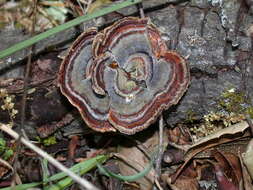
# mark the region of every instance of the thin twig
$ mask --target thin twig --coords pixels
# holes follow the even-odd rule
[[[163,130],[164,126],[163,117],[161,114],[159,121],[159,150],[158,155],[156,159],[156,169],[157,177],[158,179],[161,174],[161,166],[162,158],[164,150],[163,145],[163,135],[164,131],[163,133],[164,129]]]
[[[154,181],[156,186],[158,189],[159,190],[163,190],[163,188],[162,187],[157,179],[154,180],[156,181]]]
[[[23,135],[23,136],[27,138],[27,136],[24,129],[25,115],[26,101],[27,95],[27,91],[29,79],[30,68],[31,66],[32,54],[34,47],[34,45],[29,48],[29,54],[25,73],[23,90],[24,90],[22,98],[21,107],[21,124],[20,128]],[[17,150],[16,154],[14,158],[14,164],[13,168],[14,168],[13,176],[13,180],[12,182],[15,187],[15,185],[14,181],[16,181],[18,175],[17,172],[17,165],[19,153],[21,152],[21,146],[20,139],[21,141],[20,137],[17,142]],[[37,2],[37,0],[34,0],[33,3],[33,10],[32,8],[33,14],[32,23],[31,36],[33,36],[34,35],[36,18]]]
[[[159,144],[157,157],[155,163],[156,176],[155,183],[155,187],[154,185],[153,189],[157,189],[158,188],[160,190],[162,189],[160,183],[159,185],[159,180],[161,173],[161,167],[162,159],[164,151],[163,139],[164,131],[164,125],[163,116],[161,115],[159,119]]]
[[[41,149],[33,144],[28,140],[22,137],[13,130],[6,125],[2,124],[0,124],[0,129],[5,132],[12,137],[17,140],[20,139],[20,142],[27,146],[27,147],[31,149],[39,155],[46,159],[49,162],[53,165],[60,170],[64,172],[76,182],[82,186],[83,187],[89,190],[98,190],[98,188],[96,187],[88,181],[86,179],[82,178],[74,173],[52,157]]]
[[[3,166],[4,165],[13,171],[14,170],[12,166],[6,161],[1,158],[0,157],[0,162]]]
[[[145,18],[145,16],[142,2],[141,2],[137,4],[137,6],[139,10],[140,16],[141,18]]]
[[[85,14],[87,14],[89,9],[90,9],[91,3],[92,5],[92,0],[88,0],[85,12]]]
[[[24,80],[24,84],[23,89],[24,89],[22,98],[21,115],[21,130],[24,136],[26,136],[25,133],[24,129],[25,117],[26,104],[27,94],[27,90],[29,81],[29,77],[31,68],[32,57],[34,46],[33,44],[29,49],[29,54],[27,63],[26,68]],[[34,0],[33,11],[32,27],[31,34],[31,38],[34,34],[35,30],[36,17],[37,7],[37,0]]]
[[[81,3],[80,0],[77,0],[78,4],[82,11],[83,15],[85,15],[85,11],[84,8]]]

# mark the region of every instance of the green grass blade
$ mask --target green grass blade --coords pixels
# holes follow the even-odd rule
[[[62,190],[68,187],[73,184],[73,180],[71,178],[67,177],[61,180],[55,184],[49,185],[43,188],[43,190]]]
[[[98,167],[100,172],[105,175],[109,177],[113,177],[120,180],[127,181],[132,182],[130,181],[135,181],[143,177],[147,174],[148,174],[152,167],[153,163],[154,162],[151,162],[147,165],[149,166],[146,166],[144,170],[134,175],[128,176],[123,176],[119,174],[114,174],[116,173],[111,172],[105,168],[103,167],[99,164],[97,164],[97,168]]]
[[[70,168],[70,170],[80,175],[82,175],[84,174],[93,168],[96,167],[97,163],[103,163],[110,157],[107,155],[99,155],[95,157],[85,161],[79,163]],[[56,190],[63,189],[73,184],[73,180],[69,177],[65,177],[68,175],[66,173],[62,172],[61,172],[49,177],[48,177],[46,182],[44,180],[43,183],[55,181],[57,180],[61,180],[52,185],[49,185],[44,187],[43,189],[48,190]],[[37,182],[39,183],[35,183],[23,184],[15,186],[15,190],[26,190],[29,188],[35,187],[42,184],[42,182]],[[7,188],[1,188],[0,190],[14,190],[10,187],[5,187]]]
[[[15,188],[13,187],[0,188],[0,190],[15,190],[13,189],[18,190],[27,190],[27,189],[35,187],[41,184],[40,182],[36,182],[38,183],[34,183],[24,184],[16,185]]]
[[[97,163],[102,163],[106,161],[109,157],[104,155],[102,155],[88,160],[84,162],[77,164],[71,168],[72,171],[80,175],[82,175],[90,170],[95,167],[96,167]],[[67,175],[66,174],[62,172],[60,173],[55,175],[48,179],[52,181],[53,180],[59,179],[64,178],[51,186],[50,184],[42,189],[46,190],[61,190],[66,188],[73,184],[73,180],[70,177],[64,177]]]
[[[135,181],[143,177],[148,174],[151,169],[152,169],[155,158],[155,156],[157,152],[156,150],[155,152],[151,157],[151,159],[149,163],[144,169],[144,170],[134,175],[128,176],[123,176],[119,174],[114,174],[116,173],[111,172],[107,169],[103,167],[100,163],[97,163],[97,167],[98,167],[100,172],[104,175],[108,176],[109,177],[113,177],[120,180],[127,181]]]
[[[23,41],[12,46],[2,51],[0,51],[0,59],[1,59],[10,55],[16,52],[32,45],[50,36],[62,31],[79,24],[86,21],[96,18],[117,10],[136,4],[141,2],[143,0],[126,0],[120,3],[116,3],[109,7],[98,10],[86,15],[81,16],[66,23],[53,28],[47,31],[30,38],[30,39]]]
[[[50,175],[50,173],[48,169],[48,160],[47,160],[43,158],[42,160],[41,158],[41,165],[43,177],[42,175],[43,184],[46,180],[47,182]]]
[[[82,174],[85,173],[94,167],[98,163],[102,163],[108,159],[108,156],[106,155],[100,155],[80,163],[76,164],[72,167],[69,169],[73,172],[78,174]],[[53,181],[57,180],[62,179],[62,178],[67,176],[66,173],[62,172],[59,173],[54,175],[48,178],[48,181]]]

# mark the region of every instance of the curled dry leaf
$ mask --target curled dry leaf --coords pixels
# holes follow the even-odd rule
[[[239,188],[229,179],[227,177],[224,173],[220,165],[219,164],[215,164],[214,166],[215,170],[215,173],[218,184],[219,190],[239,190]]]
[[[244,121],[241,122],[236,124],[235,124],[223,129],[219,130],[218,130],[214,133],[207,136],[203,138],[202,138],[190,147],[190,149],[192,149],[208,142],[210,142],[214,140],[218,140],[223,138],[221,137],[232,135],[230,136],[235,136],[239,134],[243,134],[249,127],[249,126],[248,122]]]
[[[217,164],[214,164],[216,178],[218,182],[218,185],[222,187],[224,187],[220,189],[223,190],[224,188],[231,189],[227,187],[229,187],[236,189],[240,189],[239,188],[242,183],[242,173],[241,166],[239,158],[235,155],[231,153],[224,153],[216,151],[214,151],[213,155],[217,162]]]
[[[59,73],[59,85],[62,92],[75,107],[77,107],[87,125],[94,130],[101,132],[113,132],[117,131],[127,134],[133,134],[146,128],[152,123],[154,123],[162,111],[177,103],[187,89],[190,79],[188,66],[183,58],[175,52],[169,51],[157,28],[147,18],[141,19],[129,17],[117,22],[98,33],[95,29],[91,29],[82,34],[73,44],[61,65]]]
[[[253,178],[253,160],[252,162],[253,154],[253,140],[251,140],[248,145],[246,150],[245,153],[242,154],[243,161],[246,166],[249,173],[251,177],[252,180]]]
[[[220,130],[213,134],[207,136],[195,143],[187,149],[184,158],[184,164],[180,166],[180,167],[177,171],[172,178],[172,183],[174,183],[191,159],[199,153],[204,151],[208,149],[221,144],[230,142],[243,137],[249,136],[249,133],[246,131],[249,127],[248,123],[245,121],[238,123],[228,127]]]

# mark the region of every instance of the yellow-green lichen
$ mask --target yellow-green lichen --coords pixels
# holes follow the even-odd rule
[[[217,111],[211,112],[205,115],[204,116],[201,122],[193,125],[190,129],[193,139],[193,141],[211,134],[218,130],[229,126],[242,121],[246,119],[246,115],[253,119],[253,106],[250,105],[245,94],[244,93],[239,91],[234,88],[230,88],[222,93],[220,97],[218,98],[217,103]],[[193,114],[187,114],[190,116]],[[187,118],[191,118],[193,117],[189,117]]]
[[[248,102],[245,93],[238,91],[234,88],[232,88],[223,92],[220,97],[218,102],[220,107],[225,111],[228,112],[241,113],[245,112]]]
[[[188,123],[192,123],[197,120],[197,116],[195,112],[191,109],[189,109],[186,114],[187,114],[187,117],[186,122]]]
[[[193,139],[196,140],[200,138],[204,137],[213,133],[216,131],[229,126],[233,124],[237,123],[245,119],[245,116],[242,114],[237,114],[233,113],[227,114],[229,113],[215,112],[211,112],[208,114],[204,115],[203,119],[201,123],[197,124],[190,128],[190,130],[192,134]]]

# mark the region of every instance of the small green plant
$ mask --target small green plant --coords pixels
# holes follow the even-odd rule
[[[17,190],[25,190],[36,187],[40,186],[44,184],[43,190],[62,190],[66,189],[74,183],[72,179],[73,178],[68,177],[66,173],[65,172],[61,172],[49,177],[48,176],[46,181],[41,182],[37,182],[25,184],[16,185],[15,188]],[[97,166],[97,164],[101,164],[105,162],[109,157],[108,155],[99,155],[95,157],[94,157],[74,165],[74,166],[70,168],[71,171],[77,174],[82,175],[86,173]],[[15,189],[12,187],[8,187],[4,188],[1,188],[1,190],[10,190]]]
[[[0,157],[5,160],[8,160],[13,154],[13,150],[9,147],[7,145],[6,141],[2,138],[0,138]]]
[[[57,143],[56,137],[53,135],[54,136],[50,136],[48,137],[43,139],[37,136],[36,138],[38,142],[44,145],[45,146],[49,146]]]
[[[56,138],[55,136],[51,136],[45,139],[42,140],[44,141],[42,141],[45,146],[49,146],[57,143]]]

